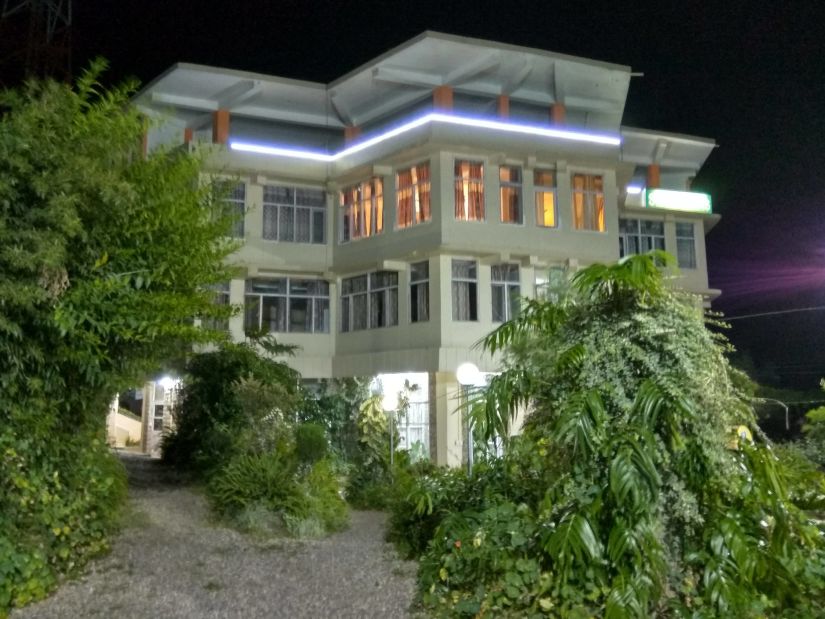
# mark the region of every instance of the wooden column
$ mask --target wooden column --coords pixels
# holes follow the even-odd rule
[[[227,144],[229,136],[230,117],[229,110],[225,109],[219,109],[213,113],[213,143],[218,144]]]
[[[190,127],[185,127],[183,134],[183,142],[186,146],[193,142],[193,129]]]
[[[550,108],[550,119],[552,124],[560,125],[565,124],[566,116],[566,109],[563,103],[553,103]]]
[[[500,118],[505,119],[509,118],[509,103],[510,103],[508,95],[498,95],[496,103],[497,114]]]
[[[648,189],[652,189],[660,187],[660,168],[659,164],[650,164],[647,168],[647,180],[646,185]]]
[[[358,126],[346,126],[344,129],[344,135],[345,143],[349,144],[355,141],[360,137],[361,133],[361,128]]]
[[[433,109],[439,111],[452,111],[453,107],[453,91],[452,87],[445,85],[433,88]]]

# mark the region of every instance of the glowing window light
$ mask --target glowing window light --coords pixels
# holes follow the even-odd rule
[[[455,125],[497,130],[505,132],[612,146],[618,146],[622,140],[617,136],[499,121],[480,118],[460,116],[433,112],[347,147],[334,154],[295,148],[265,145],[233,140],[229,143],[232,150],[272,156],[279,156],[330,163],[347,156],[364,150],[392,138],[429,123],[436,122]]]
[[[648,189],[646,193],[645,207],[650,208],[654,208],[688,212],[710,214],[712,210],[711,196],[705,193],[660,189]]]
[[[641,193],[643,189],[642,186],[636,185],[628,185],[626,188],[626,193],[629,195],[637,195]]]

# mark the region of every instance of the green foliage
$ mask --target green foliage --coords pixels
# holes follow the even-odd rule
[[[215,306],[206,287],[230,279],[223,260],[235,247],[225,236],[231,220],[215,215],[216,196],[210,184],[199,183],[203,154],[174,149],[141,156],[140,148],[145,122],[130,104],[133,82],[106,91],[96,81],[105,64],[98,61],[72,86],[51,81],[30,81],[20,89],[0,92],[0,354],[0,612],[44,596],[62,573],[78,568],[104,548],[124,494],[123,474],[99,436],[113,394],[155,372],[162,361],[197,342],[206,342],[216,334],[194,327],[192,316],[225,317],[229,310]]]
[[[759,438],[747,395],[738,390],[725,357],[726,342],[706,328],[698,299],[668,289],[659,267],[671,259],[661,254],[626,258],[614,266],[594,265],[574,275],[569,293],[556,302],[528,301],[517,319],[502,326],[484,341],[488,350],[506,352],[506,369],[469,409],[481,436],[486,439],[507,428],[517,405],[529,404],[532,411],[517,446],[500,462],[476,470],[471,483],[476,492],[463,507],[424,477],[395,513],[442,514],[421,563],[420,581],[425,604],[440,614],[455,616],[495,615],[581,617],[704,617],[817,616],[822,614],[825,543],[807,510],[813,499],[799,491],[811,472],[778,456],[768,444],[737,439],[733,429],[744,424]],[[396,519],[398,537],[412,525]]]
[[[295,431],[296,454],[299,462],[306,464],[313,464],[324,458],[327,454],[328,450],[328,443],[324,428],[318,424],[304,423],[296,426]]]
[[[368,387],[371,379],[355,377],[320,381],[315,392],[307,392],[305,399],[298,412],[298,421],[319,424],[325,428],[330,439],[331,448],[342,457],[348,460],[353,460],[358,450],[358,432],[356,421],[360,405],[368,396]]]
[[[391,466],[390,447],[390,423],[381,403],[381,395],[374,394],[361,403],[356,421],[358,432],[358,447],[353,460],[353,466],[347,490],[347,501],[357,507],[367,509],[386,509],[392,503],[394,492],[393,485],[395,472],[404,470],[408,464],[407,454],[394,453],[397,466]],[[393,427],[396,437],[398,431]]]

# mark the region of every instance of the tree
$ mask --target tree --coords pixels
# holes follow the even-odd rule
[[[130,82],[107,91],[97,82],[105,63],[97,60],[73,87],[51,81],[29,81],[21,89],[0,92],[0,394],[0,609],[41,597],[55,581],[55,574],[77,566],[106,546],[106,535],[124,491],[123,474],[108,453],[102,433],[107,406],[115,392],[142,379],[164,360],[216,335],[194,325],[193,317],[227,317],[227,310],[213,305],[209,287],[230,278],[224,259],[235,247],[225,238],[232,220],[223,214],[216,189],[199,177],[204,153],[165,148],[143,157],[140,147],[147,123],[128,102],[137,84]]]
[[[427,602],[452,614],[549,613],[555,616],[592,616],[619,617],[814,616],[822,613],[825,552],[822,534],[790,494],[792,473],[776,456],[757,426],[748,399],[734,384],[723,338],[707,329],[698,298],[669,289],[660,268],[673,263],[670,256],[656,251],[653,255],[629,257],[614,265],[592,265],[573,276],[569,293],[558,301],[528,300],[519,317],[496,330],[483,341],[487,351],[506,353],[506,368],[477,399],[472,412],[482,437],[505,436],[517,406],[530,407],[524,435],[506,458],[471,479],[477,498],[460,512],[445,517],[422,561],[422,587]]]

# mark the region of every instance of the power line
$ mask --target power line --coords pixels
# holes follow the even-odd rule
[[[751,318],[786,314],[793,313],[825,310],[825,306],[812,306],[814,307],[801,308],[766,312],[730,317],[723,317],[722,321],[730,321]]]

